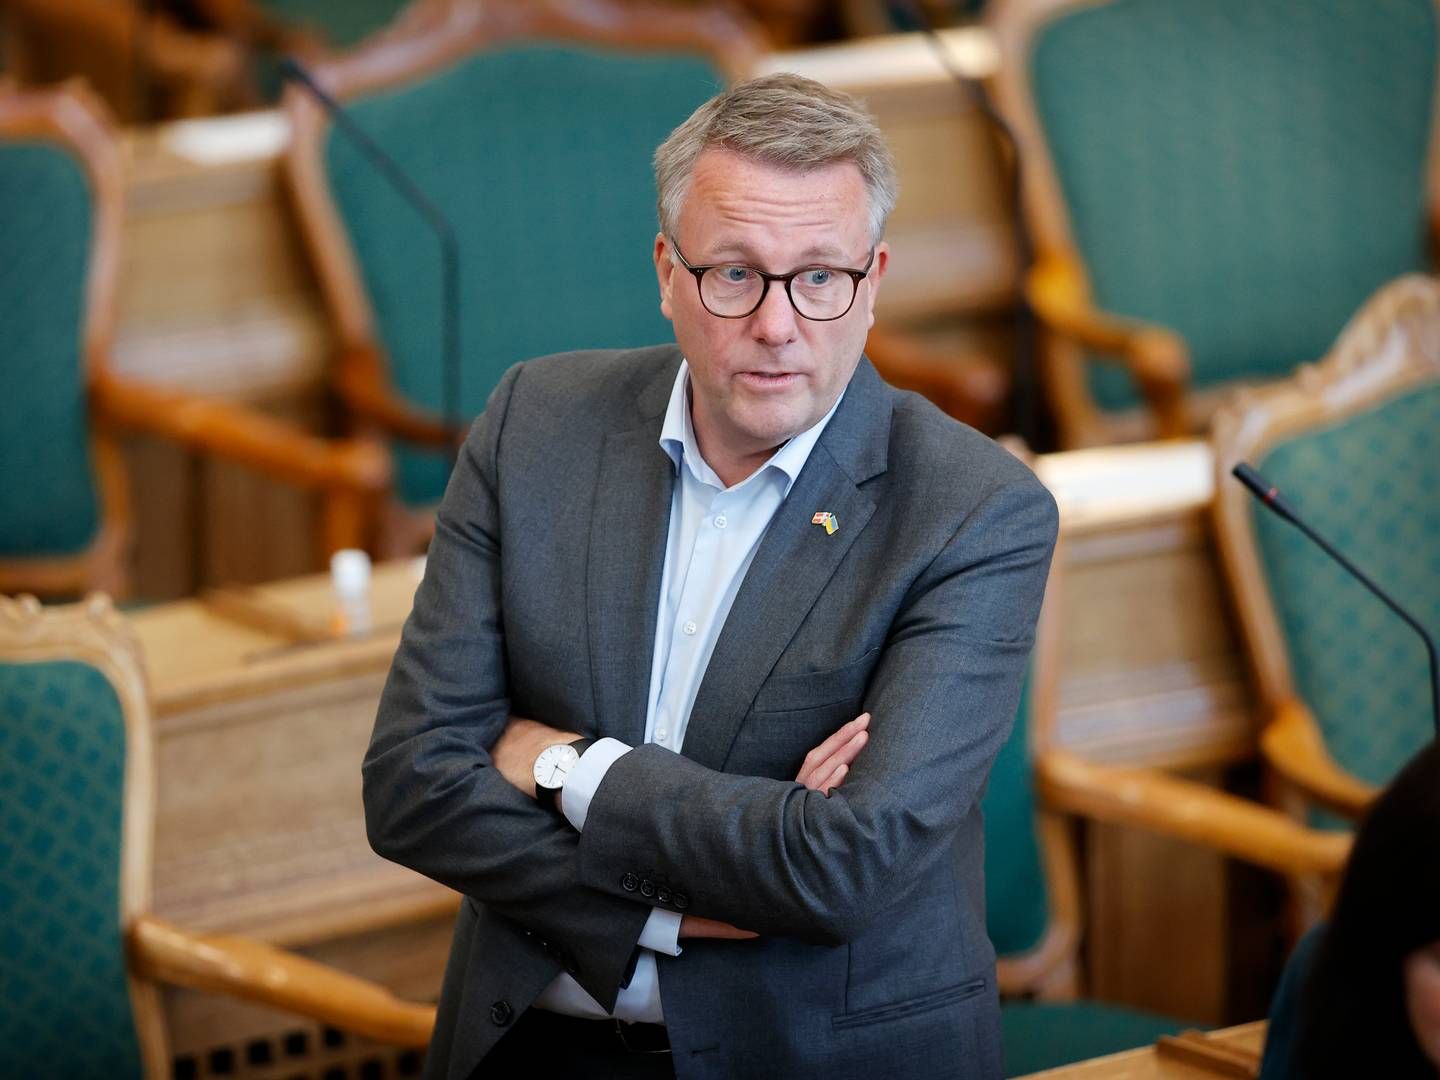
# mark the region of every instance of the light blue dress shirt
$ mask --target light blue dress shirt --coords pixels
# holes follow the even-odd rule
[[[723,625],[761,539],[841,400],[811,428],[787,441],[759,470],[729,489],[700,455],[691,420],[689,366],[683,360],[676,375],[659,442],[676,467],[648,695],[645,740],[680,753],[693,704]],[[534,1003],[538,1007],[574,1016],[663,1023],[655,953],[679,956],[680,913],[654,908],[639,938],[640,951],[630,983],[619,994],[613,1014],[608,1012],[569,975],[559,974]],[[603,737],[590,747],[566,780],[561,802],[565,816],[578,831],[584,828],[590,802],[610,765],[631,748],[618,740]]]

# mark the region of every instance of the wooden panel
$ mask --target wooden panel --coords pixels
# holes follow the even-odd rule
[[[132,130],[125,134],[126,208],[118,291],[114,367],[126,376],[247,402],[318,432],[328,427],[324,376],[330,343],[319,300],[284,197],[277,157],[288,131],[279,114],[259,113]],[[316,569],[317,509],[309,496],[226,462],[194,461],[172,445],[133,438],[125,445],[136,507],[136,595],[151,601],[189,595],[205,584],[274,580]]]

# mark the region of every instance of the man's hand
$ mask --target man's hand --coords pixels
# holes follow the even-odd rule
[[[491,751],[492,761],[507,781],[533,799],[536,793],[533,770],[535,761],[546,747],[558,743],[568,743],[580,738],[575,733],[549,727],[536,721],[519,717],[512,717],[502,735]]]
[[[864,713],[840,727],[837,731],[806,755],[796,779],[810,790],[816,790],[827,796],[832,788],[840,786],[848,772],[850,766],[868,741],[868,724],[871,718],[870,713]]]
[[[831,789],[841,784],[849,768],[868,741],[869,712],[848,722],[806,755],[796,779],[810,790],[817,790],[828,796]],[[737,940],[747,940],[760,936],[753,932],[740,929],[728,923],[696,916],[685,915],[677,932],[680,938],[703,938]]]

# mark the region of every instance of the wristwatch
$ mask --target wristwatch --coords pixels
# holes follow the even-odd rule
[[[581,754],[593,743],[594,739],[583,738],[567,743],[556,743],[543,748],[533,765],[533,776],[536,788],[536,800],[543,806],[555,808],[557,795],[562,789],[569,774],[579,762]]]

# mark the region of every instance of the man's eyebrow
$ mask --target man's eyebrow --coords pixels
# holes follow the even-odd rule
[[[704,261],[709,263],[726,262],[735,262],[758,267],[760,263],[759,257],[752,248],[742,242],[722,242],[713,247],[714,256],[707,256]],[[834,244],[817,244],[804,249],[799,253],[793,267],[801,267],[818,263],[837,265],[849,257],[844,249]]]

